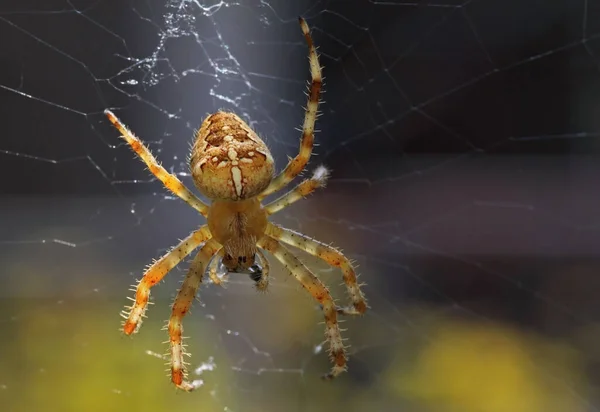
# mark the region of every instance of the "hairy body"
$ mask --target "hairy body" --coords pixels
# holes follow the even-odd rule
[[[208,225],[214,239],[223,245],[224,253],[222,262],[229,271],[234,272],[245,271],[254,264],[257,247],[256,243],[263,235],[267,226],[267,214],[257,197],[239,201],[222,200],[214,201],[210,206],[208,217]]]
[[[167,325],[171,358],[171,380],[179,388],[190,392],[197,387],[197,383],[186,379],[185,346],[183,342],[183,318],[189,311],[206,272],[215,284],[223,283],[215,271],[219,259],[230,272],[247,272],[259,291],[267,290],[269,278],[269,263],[262,250],[273,255],[320,305],[325,321],[325,333],[333,366],[323,377],[330,380],[346,370],[347,357],[337,315],[362,315],[367,309],[366,301],[361,291],[353,265],[339,250],[302,234],[276,225],[268,221],[268,216],[307,196],[318,188],[324,187],[329,174],[325,167],[319,166],[312,176],[264,207],[261,202],[265,197],[282,189],[303,171],[312,153],[315,125],[322,79],[318,57],[306,22],[300,17],[300,24],[309,48],[311,82],[299,152],[278,175],[274,176],[274,161],[267,146],[249,126],[235,113],[219,111],[206,117],[196,135],[190,158],[191,174],[195,185],[211,201],[209,205],[199,199],[174,175],[165,170],[140,140],[109,110],[105,110],[106,115],[149,169],[169,190],[207,218],[207,223],[194,231],[166,254],[149,266],[135,288],[133,303],[122,312],[124,333],[129,335],[138,331],[149,302],[150,289],[159,283],[174,267],[195,250],[199,248],[172,306],[171,315]],[[297,248],[318,257],[330,265],[341,269],[350,300],[350,306],[338,307],[326,286],[284,244]]]

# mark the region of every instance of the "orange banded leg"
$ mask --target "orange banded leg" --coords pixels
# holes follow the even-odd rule
[[[353,306],[338,309],[339,314],[352,315],[356,315],[363,314],[367,308],[366,300],[357,281],[357,276],[351,263],[343,254],[343,253],[328,245],[313,239],[303,234],[269,223],[265,232],[270,237],[277,239],[286,244],[293,246],[321,259],[330,265],[341,269],[343,274],[343,279]]]
[[[166,274],[203,242],[210,238],[211,234],[206,224],[191,234],[180,242],[179,244],[152,264],[146,271],[137,286],[133,305],[121,312],[121,316],[126,319],[123,325],[123,330],[125,334],[129,335],[138,331],[148,304],[150,293],[150,289],[163,279]]]
[[[106,109],[104,112],[112,124],[119,130],[123,137],[134,151],[148,167],[151,173],[163,183],[165,187],[203,215],[207,216],[209,207],[199,199],[174,175],[169,173],[158,162],[148,149],[110,110]]]
[[[258,243],[258,245],[273,254],[285,267],[320,304],[322,308],[325,320],[326,330],[326,338],[329,344],[329,352],[331,360],[334,364],[330,372],[322,377],[325,379],[330,380],[346,370],[347,359],[337,318],[336,306],[330,293],[326,286],[295,256],[276,240],[268,236],[264,236]]]
[[[302,131],[302,137],[300,147],[299,154],[291,160],[286,167],[270,184],[264,192],[259,195],[259,200],[281,189],[294,179],[304,168],[308,161],[312,152],[314,140],[314,131],[317,115],[320,94],[322,86],[322,77],[321,68],[316,50],[311,36],[309,27],[303,18],[299,18],[300,25],[309,49],[309,57],[311,80],[308,99]]]
[[[184,359],[185,351],[182,342],[182,337],[183,329],[182,322],[183,318],[189,311],[203,278],[204,272],[211,258],[222,246],[212,238],[202,247],[192,262],[190,268],[178,293],[174,301],[172,308],[172,313],[168,323],[168,329],[171,354],[171,378],[173,383],[179,388],[188,391],[190,391],[196,388],[195,384],[186,380],[186,371]]]
[[[319,188],[325,187],[325,185],[329,176],[329,171],[323,166],[319,166],[315,171],[312,177],[303,181],[292,190],[265,206],[265,209],[268,215],[273,214],[287,207],[293,203],[307,196]]]

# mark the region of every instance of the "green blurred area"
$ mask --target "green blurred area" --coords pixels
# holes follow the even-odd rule
[[[219,346],[225,330],[195,313],[186,319],[185,330],[194,367],[213,358],[217,368],[195,377],[204,380],[205,385],[193,393],[179,393],[171,386],[162,359],[151,353],[166,353],[166,332],[160,330],[168,313],[168,301],[157,302],[139,333],[132,338],[123,336],[118,329],[120,302],[110,302],[94,297],[66,302],[42,300],[2,300],[2,313],[15,315],[2,321],[0,378],[2,411],[254,411],[311,410],[381,411],[548,412],[576,412],[584,410],[589,389],[584,377],[585,358],[567,341],[552,342],[500,324],[459,320],[437,314],[434,310],[405,311],[415,324],[427,325],[418,332],[396,341],[389,339],[389,327],[396,321],[391,314],[383,322],[371,316],[345,322],[351,346],[350,368],[356,368],[333,383],[324,383],[317,378],[328,366],[325,353],[311,354],[321,335],[318,311],[293,287],[260,299],[265,301],[252,306],[258,295],[229,300],[228,310],[234,318],[244,322],[244,307],[255,313],[277,302],[281,310],[246,323],[243,330],[256,347],[275,354],[274,370],[245,373],[243,360],[249,353],[234,353]],[[369,379],[356,379],[363,372]],[[252,352],[247,346],[242,352]]]
[[[175,271],[153,291],[154,301],[138,334],[126,338],[120,331],[119,313],[133,292],[127,292],[126,279],[106,280],[105,273],[124,273],[124,269],[88,262],[103,262],[102,256],[89,251],[87,256],[82,252],[67,272],[52,268],[41,270],[42,255],[34,260],[14,255],[18,264],[6,268],[11,274],[4,296],[31,296],[0,299],[0,353],[0,411],[249,411],[254,412],[313,411],[520,412],[582,412],[590,409],[596,395],[588,370],[600,358],[598,325],[588,322],[552,338],[483,317],[465,316],[467,312],[417,303],[403,305],[381,296],[386,287],[385,279],[373,275],[366,290],[372,308],[364,317],[344,319],[342,325],[349,349],[349,371],[330,383],[318,378],[331,367],[325,350],[315,350],[324,338],[321,312],[313,300],[275,261],[272,267],[273,281],[268,294],[257,294],[249,280],[232,277],[225,289],[203,284],[199,294],[201,304],[196,303],[184,322],[193,379],[201,379],[205,384],[191,394],[173,389],[162,354],[167,353],[167,333],[163,330],[172,298],[186,269]],[[309,258],[307,262],[338,297],[344,296],[339,273]],[[40,297],[51,287],[61,290],[56,297]],[[192,370],[203,365],[212,366],[197,375]],[[553,321],[546,312],[541,312],[548,323]]]
[[[3,306],[19,307],[19,315],[12,321],[3,323],[1,348],[4,355],[0,370],[0,380],[5,387],[2,396],[3,410],[16,411],[87,411],[132,410],[160,411],[169,410],[175,403],[185,410],[210,411],[222,410],[222,406],[216,403],[208,392],[200,390],[192,396],[183,396],[170,387],[163,360],[148,355],[142,348],[167,349],[158,344],[166,339],[164,334],[159,333],[161,325],[150,319],[145,326],[150,333],[138,334],[135,344],[118,330],[119,320],[114,316],[117,305],[100,304],[90,299],[67,304],[51,304],[40,300],[20,301],[3,301]],[[227,370],[221,368],[212,373],[210,379],[215,382],[224,382],[227,378]],[[207,359],[216,353],[202,353],[201,345],[197,345],[197,357]]]

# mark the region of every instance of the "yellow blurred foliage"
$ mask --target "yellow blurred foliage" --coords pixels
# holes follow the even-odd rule
[[[585,391],[581,360],[576,352],[565,345],[553,343],[535,337],[527,336],[512,329],[490,323],[483,324],[455,321],[441,322],[427,334],[428,342],[418,350],[418,354],[412,362],[405,359],[392,365],[388,372],[387,382],[391,389],[404,398],[421,403],[435,411],[492,412],[576,412],[582,408],[582,395]]]
[[[226,386],[228,368],[218,368],[199,377],[207,381],[208,388],[200,389],[191,395],[178,393],[172,386],[165,370],[165,361],[147,354],[146,349],[164,353],[167,349],[165,332],[161,330],[161,322],[146,321],[138,335],[133,339],[123,336],[118,329],[119,325],[118,311],[116,305],[81,300],[76,303],[63,304],[57,303],[42,305],[31,299],[28,304],[21,300],[19,304],[25,306],[12,324],[10,336],[6,327],[0,344],[6,356],[0,366],[0,381],[6,387],[3,393],[2,410],[15,411],[138,411],[192,410],[202,412],[223,410],[223,405],[211,388]],[[192,366],[200,363],[210,355],[219,355],[212,344],[209,351],[195,346]],[[185,335],[199,328],[190,326]],[[226,402],[230,405],[236,403],[229,397]],[[209,331],[204,336],[212,336]]]

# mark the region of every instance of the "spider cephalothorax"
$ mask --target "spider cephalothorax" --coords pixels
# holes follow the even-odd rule
[[[237,201],[221,200],[213,201],[208,211],[208,225],[214,239],[222,245],[224,250],[223,264],[231,272],[245,271],[254,264],[257,240],[263,236],[268,223],[266,211],[256,198]]]
[[[301,173],[309,159],[313,148],[314,132],[322,80],[318,57],[306,22],[300,17],[300,24],[309,48],[311,82],[299,153],[291,160],[283,171],[273,178],[273,160],[267,146],[247,124],[235,114],[221,111],[207,117],[196,134],[190,161],[193,180],[198,189],[211,200],[210,206],[201,201],[174,175],[167,172],[156,160],[142,142],[121,123],[110,110],[104,111],[109,119],[154,175],[171,191],[208,219],[207,223],[194,231],[170,251],[149,267],[136,287],[134,303],[121,314],[124,318],[123,331],[129,335],[138,330],[147,307],[151,288],[161,281],[167,273],[195,249],[200,248],[174,301],[168,327],[171,361],[171,378],[176,387],[189,391],[196,387],[195,383],[187,381],[182,340],[182,319],[188,312],[206,272],[216,285],[222,283],[215,267],[221,264],[231,272],[247,272],[259,291],[265,291],[268,287],[269,263],[262,250],[268,251],[292,274],[321,306],[325,320],[326,336],[333,365],[331,371],[323,377],[330,380],[345,370],[347,359],[337,318],[338,314],[355,315],[365,313],[367,306],[351,262],[337,249],[297,232],[269,223],[268,217],[325,185],[328,175],[327,169],[321,166],[316,169],[312,177],[301,182],[292,190],[265,206],[261,202],[265,197],[282,189]],[[351,303],[344,307],[337,307],[327,287],[293,254],[283,244],[301,249],[341,269]]]

